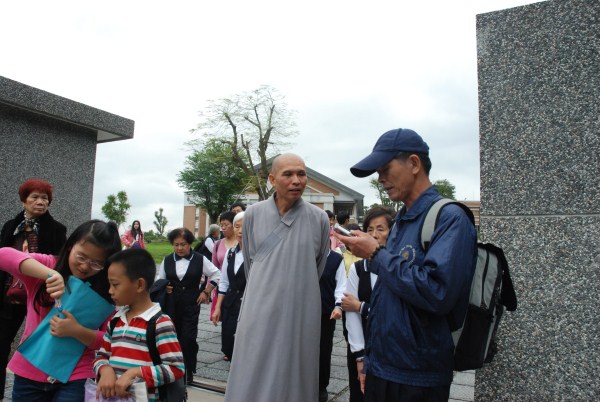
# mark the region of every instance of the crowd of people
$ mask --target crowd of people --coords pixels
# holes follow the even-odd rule
[[[447,401],[452,380],[453,345],[447,317],[464,315],[470,282],[475,253],[475,230],[463,210],[454,205],[442,209],[427,252],[420,247],[419,231],[428,207],[441,197],[429,179],[429,148],[420,135],[409,129],[395,129],[382,134],[369,155],[349,169],[354,176],[365,177],[375,173],[390,199],[404,203],[400,212],[377,206],[367,211],[360,229],[347,211],[327,212],[301,199],[308,180],[304,160],[293,153],[275,157],[268,179],[274,190],[270,198],[248,207],[238,202],[219,216],[219,225],[211,225],[205,239],[193,250],[194,234],[182,227],[169,232],[168,239],[174,249],[157,267],[147,250],[140,222],[136,219],[122,237],[114,223],[94,220],[83,223],[66,239],[66,228],[47,213],[53,194],[51,184],[35,178],[24,183],[18,191],[24,209],[3,226],[0,238],[0,279],[4,285],[0,338],[0,388],[2,402],[6,366],[12,340],[26,315],[24,339],[41,328],[52,338],[74,338],[84,345],[66,381],[59,381],[30,362],[17,350],[7,367],[14,373],[13,400],[50,401],[82,401],[91,378],[96,398],[124,397],[135,383],[144,382],[149,401],[164,400],[167,386],[191,382],[196,371],[198,323],[201,304],[211,305],[210,318],[214,325],[221,323],[223,359],[231,362],[225,401],[327,401],[333,337],[336,321],[341,319],[347,344],[350,401]],[[69,300],[71,281],[85,281],[95,293],[118,308],[93,326],[61,306],[61,299]],[[95,305],[86,305],[79,314],[99,316]],[[48,356],[60,351],[49,349]]]

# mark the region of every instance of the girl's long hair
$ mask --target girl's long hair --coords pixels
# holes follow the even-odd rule
[[[136,239],[137,235],[139,235],[141,239],[143,237],[143,233],[141,228],[141,224],[139,220],[134,220],[131,227],[131,233],[133,237],[134,241]],[[136,231],[135,227],[134,227],[136,222],[138,223],[139,227]]]
[[[80,242],[84,243],[88,242],[100,248],[104,249],[106,253],[105,268],[85,280],[90,283],[91,288],[107,301],[112,302],[108,292],[109,286],[107,274],[107,261],[109,257],[121,249],[121,242],[117,226],[113,221],[107,222],[99,220],[90,220],[77,227],[67,240],[60,252],[55,266],[55,270],[62,275],[66,286],[69,278],[72,274],[69,264],[69,257],[72,249],[75,244]],[[39,313],[37,306],[47,307],[51,307],[55,301],[48,294],[46,290],[46,284],[44,283],[35,294],[34,305],[35,310]]]

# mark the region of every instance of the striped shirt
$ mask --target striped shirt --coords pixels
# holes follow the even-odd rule
[[[127,322],[126,314],[129,310],[128,306],[121,307],[114,317],[120,317],[112,331],[112,336],[108,330],[103,337],[101,348],[97,351],[94,363],[94,370],[97,376],[102,366],[109,364],[118,376],[122,375],[126,370],[136,367],[141,367],[143,378],[146,383],[148,390],[149,401],[157,401],[159,397],[157,387],[172,382],[183,377],[185,370],[182,354],[173,323],[167,315],[161,315],[156,322],[156,344],[162,363],[155,366],[152,361],[146,341],[146,333],[149,319],[160,311],[160,307],[156,302],[151,308]]]

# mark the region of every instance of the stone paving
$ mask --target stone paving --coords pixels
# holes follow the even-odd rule
[[[200,315],[198,337],[199,348],[197,370],[195,381],[200,384],[206,385],[216,390],[225,389],[230,363],[223,360],[223,356],[220,350],[221,346],[221,326],[216,327],[208,320],[209,308],[203,304]],[[348,377],[346,362],[346,344],[342,334],[342,324],[339,320],[336,326],[331,364],[331,377],[328,389],[330,402],[349,402]],[[475,372],[456,373],[452,387],[449,401],[456,402],[467,402],[474,401],[474,388]],[[200,391],[192,391],[190,395],[190,402],[207,401],[208,394]],[[4,402],[11,402],[12,380],[10,373],[7,377],[7,387]],[[223,398],[217,394],[211,394],[209,400],[219,401]]]

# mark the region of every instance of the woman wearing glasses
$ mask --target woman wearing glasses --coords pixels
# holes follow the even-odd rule
[[[58,255],[66,240],[66,227],[54,219],[48,211],[53,195],[53,189],[50,183],[37,179],[29,179],[20,186],[18,192],[23,208],[15,217],[4,224],[0,233],[0,247],[11,247],[24,252]],[[0,270],[0,283],[2,287],[2,296],[0,300],[0,360],[0,402],[4,399],[6,368],[12,343],[26,315],[26,309],[27,293],[22,281]]]

